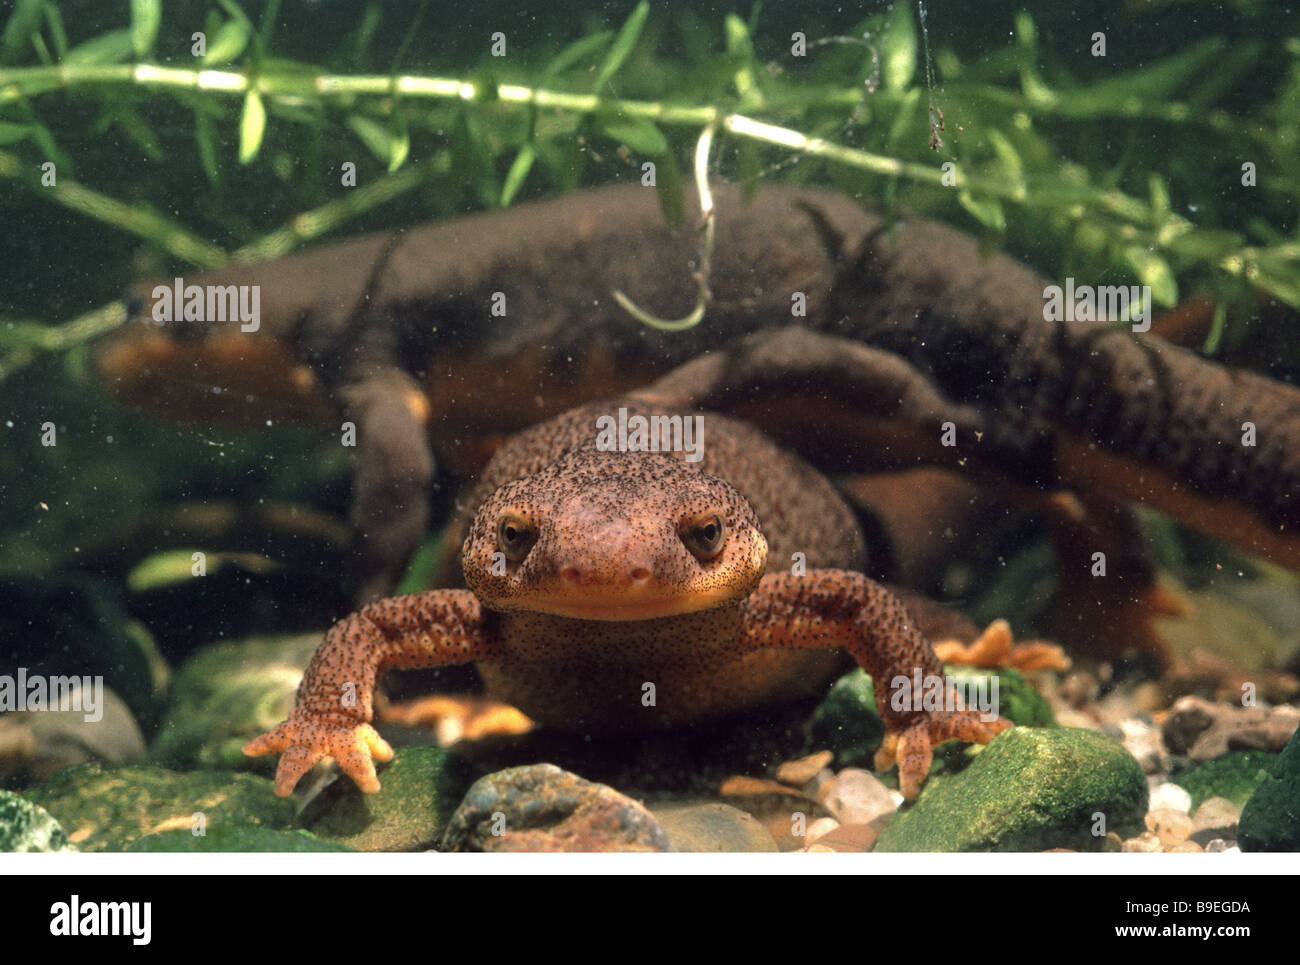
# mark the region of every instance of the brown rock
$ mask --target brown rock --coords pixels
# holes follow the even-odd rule
[[[1121,850],[1126,853],[1158,853],[1162,850],[1159,838],[1152,831],[1147,831],[1134,838],[1123,841]]]
[[[1203,850],[1201,845],[1191,840],[1186,840],[1166,849],[1166,853],[1202,853]]]
[[[1145,820],[1148,831],[1156,835],[1162,847],[1166,850],[1186,840],[1191,835],[1193,828],[1192,818],[1185,813],[1172,809],[1159,809],[1147,813]]]
[[[768,829],[751,815],[734,807],[718,802],[685,802],[656,807],[651,813],[667,833],[671,851],[679,852],[729,853],[734,852],[774,852],[779,849]]]
[[[833,816],[843,824],[868,824],[887,816],[892,816],[898,807],[893,794],[881,781],[868,771],[856,768],[846,768],[837,775],[834,781],[822,787],[820,799]]]
[[[826,848],[839,853],[864,853],[870,851],[880,833],[876,828],[867,824],[844,824],[816,839],[815,846]]]
[[[774,815],[784,816],[787,820],[797,813],[802,813],[810,821],[830,814],[819,802],[800,791],[774,780],[741,776],[735,776],[725,780],[719,788],[719,794],[727,803],[739,808],[761,819]]]
[[[548,763],[507,769],[480,779],[473,784],[451,819],[443,839],[443,851],[556,852],[668,851],[670,839],[662,826],[642,804],[605,785],[592,783]]]
[[[1210,760],[1231,750],[1254,749],[1280,752],[1300,724],[1300,709],[1285,705],[1268,708],[1216,704],[1198,697],[1184,697],[1175,703],[1164,722],[1164,737],[1166,745],[1173,754],[1185,754],[1195,761]]]
[[[819,818],[808,825],[806,836],[808,845],[814,843],[823,835],[840,827],[840,823],[833,818]]]
[[[797,788],[801,788],[816,777],[819,773],[830,764],[833,759],[833,753],[829,751],[819,751],[796,760],[785,762],[777,768],[776,777],[777,781]]]
[[[1193,823],[1192,840],[1204,845],[1216,839],[1224,839],[1235,840],[1240,811],[1232,802],[1222,797],[1211,797],[1202,802],[1192,817]]]
[[[1105,853],[1120,853],[1123,849],[1123,842],[1118,833],[1112,831],[1107,833],[1102,842],[1101,851]]]

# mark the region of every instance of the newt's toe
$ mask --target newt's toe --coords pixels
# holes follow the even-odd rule
[[[393,758],[392,747],[368,724],[340,723],[312,718],[291,719],[244,745],[243,752],[251,757],[267,753],[283,752],[277,767],[274,789],[277,796],[288,796],[304,774],[323,758],[331,756],[364,793],[375,793],[380,787],[372,760],[387,761]]]
[[[933,748],[949,740],[961,740],[985,745],[998,734],[1013,726],[1012,722],[1002,717],[986,720],[980,712],[972,710],[932,711],[923,718],[900,730],[887,733],[877,754],[874,763],[877,770],[885,770],[897,762],[899,769],[899,786],[904,798],[911,800],[919,794],[930,769],[933,755]]]

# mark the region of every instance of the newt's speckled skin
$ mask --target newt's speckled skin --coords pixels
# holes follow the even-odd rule
[[[632,733],[666,729],[816,692],[836,670],[835,650],[845,649],[874,677],[878,707],[891,732],[877,766],[899,761],[901,791],[910,798],[918,792],[929,767],[932,746],[950,738],[986,742],[1010,722],[982,722],[975,711],[895,711],[890,683],[897,676],[942,674],[942,666],[896,596],[856,571],[864,555],[862,537],[848,508],[824,478],[742,421],[704,414],[703,459],[692,464],[676,453],[598,451],[596,419],[626,406],[630,414],[680,414],[671,410],[627,399],[581,407],[514,437],[493,457],[476,492],[461,557],[467,589],[444,589],[376,601],[332,627],[306,673],[290,720],[246,745],[246,754],[282,753],[275,790],[288,795],[302,774],[324,756],[333,756],[364,791],[379,788],[371,757],[387,761],[393,752],[370,726],[372,692],[386,669],[475,662],[491,692],[547,726],[579,733]],[[805,571],[791,565],[795,553],[802,553]]]

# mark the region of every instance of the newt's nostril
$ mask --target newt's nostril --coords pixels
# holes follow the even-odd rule
[[[576,566],[565,566],[560,571],[560,575],[563,580],[570,583],[577,583],[581,581],[581,574],[579,570]]]
[[[637,567],[631,571],[630,577],[633,582],[638,583],[643,583],[648,581],[651,575],[651,571],[644,567]]]

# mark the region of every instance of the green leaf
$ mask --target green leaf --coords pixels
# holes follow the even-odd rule
[[[1006,225],[1003,207],[999,199],[993,197],[976,199],[968,190],[963,188],[959,193],[958,199],[963,208],[985,226],[1000,233],[1005,230]]]
[[[910,4],[895,2],[893,15],[881,40],[881,55],[884,84],[887,89],[898,91],[906,90],[915,73],[917,58],[917,33]]]
[[[133,49],[136,57],[141,59],[150,53],[156,41],[161,19],[161,0],[131,0],[130,6],[131,16],[131,35]]]
[[[1153,302],[1165,307],[1172,307],[1177,303],[1178,287],[1174,274],[1164,258],[1140,245],[1129,245],[1123,251],[1124,261],[1131,267],[1143,285],[1150,286]]]
[[[66,57],[69,47],[66,32],[62,18],[57,6],[51,2],[45,4],[44,10],[47,24],[56,56],[60,61]]]
[[[118,63],[129,59],[133,51],[131,32],[125,29],[109,31],[70,50],[65,58],[65,63],[72,65],[94,66]]]
[[[220,155],[217,149],[217,132],[215,120],[206,110],[195,109],[195,136],[201,165],[210,183],[215,186],[221,184],[221,174]]]
[[[537,157],[537,152],[532,143],[526,143],[518,152],[506,176],[501,192],[500,207],[508,207],[524,183]]]
[[[387,169],[390,173],[400,168],[405,162],[409,155],[410,145],[409,133],[404,115],[399,111],[394,113],[389,133],[390,141],[390,155]]]
[[[45,0],[18,0],[13,12],[8,18],[0,44],[0,62],[11,63],[19,58],[39,28]]]
[[[627,116],[602,124],[603,132],[613,140],[623,144],[642,155],[658,157],[668,152],[668,141],[656,125],[647,119]]]
[[[727,15],[724,22],[726,39],[726,49],[728,56],[737,61],[738,65],[733,77],[734,84],[740,97],[740,104],[737,109],[744,112],[756,109],[762,106],[763,101],[753,69],[753,48],[748,26],[744,20],[733,13]]]
[[[226,64],[234,60],[242,54],[251,38],[252,30],[251,24],[247,20],[231,19],[223,23],[217,30],[202,61],[207,66]]]
[[[1218,301],[1215,305],[1210,329],[1203,347],[1203,354],[1208,355],[1216,354],[1225,329],[1227,306],[1224,301]]]
[[[597,74],[593,89],[599,92],[605,83],[617,72],[631,52],[639,38],[650,9],[649,0],[641,0],[620,29],[602,65]]]
[[[395,147],[392,130],[364,115],[353,114],[346,121],[348,127],[377,159],[387,165],[391,164]]]
[[[539,80],[538,87],[545,88],[551,80],[572,66],[605,46],[613,35],[613,31],[604,31],[582,38],[567,45],[544,69]]]
[[[261,96],[256,89],[250,89],[245,97],[240,125],[239,150],[239,164],[247,164],[256,158],[261,146],[266,124],[266,113]]]
[[[24,140],[30,135],[30,130],[27,125],[8,122],[0,121],[0,145],[5,145],[19,142]]]

